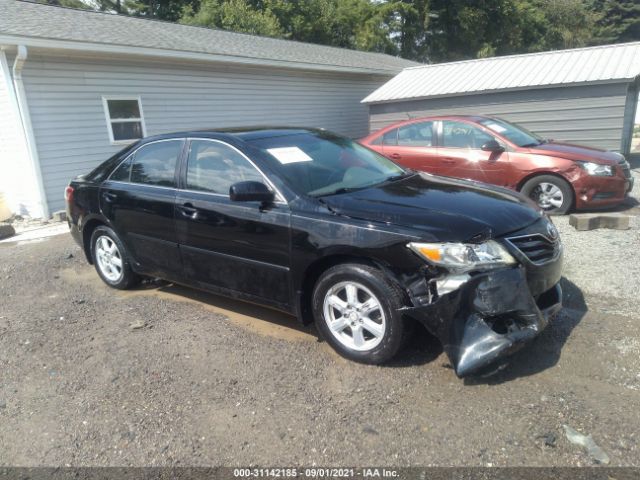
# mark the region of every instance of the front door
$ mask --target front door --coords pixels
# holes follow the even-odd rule
[[[184,276],[206,288],[222,289],[228,293],[257,298],[277,306],[286,306],[290,305],[289,264],[290,240],[289,235],[290,211],[283,199],[278,199],[273,204],[265,206],[257,202],[232,202],[229,197],[229,189],[232,184],[242,181],[258,181],[269,184],[260,171],[238,150],[224,142],[208,139],[191,139],[185,163],[182,169],[181,186],[176,199],[176,224],[184,268]]]
[[[158,141],[144,145],[127,157],[102,186],[100,193],[100,206],[102,211],[133,256],[136,263],[135,269],[143,273],[171,279],[180,274],[182,269],[177,243],[174,219],[174,205],[176,193],[177,164],[184,145],[182,138]]]
[[[502,186],[507,186],[509,177],[508,172],[510,165],[508,152],[493,152],[481,150],[481,146],[495,138],[480,128],[468,122],[444,120],[442,124],[441,140],[438,152],[442,175],[479,181]]]

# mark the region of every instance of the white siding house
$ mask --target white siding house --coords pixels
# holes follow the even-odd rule
[[[5,191],[15,213],[45,217],[64,206],[63,191],[71,177],[87,172],[137,137],[172,131],[264,124],[323,127],[351,137],[364,136],[368,130],[368,110],[359,101],[413,62],[380,54],[367,53],[108,14],[75,10],[10,0],[0,0],[0,189]]]

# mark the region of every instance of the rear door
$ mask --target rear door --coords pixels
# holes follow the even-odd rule
[[[241,296],[250,296],[278,306],[290,305],[291,294],[289,285],[290,239],[290,212],[287,204],[279,197],[272,205],[264,206],[257,202],[232,202],[229,197],[229,189],[232,184],[242,181],[260,181],[273,188],[268,181],[250,160],[236,148],[222,141],[210,139],[191,139],[181,172],[181,186],[176,199],[176,224],[184,268],[184,276],[206,288],[212,287],[237,293]]]
[[[442,175],[474,180],[504,186],[508,183],[510,165],[508,152],[495,152],[483,151],[480,147],[491,140],[500,141],[479,127],[468,122],[449,120],[443,120],[442,122],[438,152],[440,167]]]
[[[398,163],[406,167],[431,173],[439,173],[438,151],[436,146],[435,125],[435,121],[424,121],[405,125],[387,133],[383,138],[383,152],[385,156]]]
[[[102,186],[100,192],[100,203],[102,211],[139,264],[139,269],[148,274],[169,278],[174,278],[181,273],[182,268],[177,243],[174,216],[174,205],[176,194],[177,169],[184,144],[184,139],[170,139],[149,143],[141,147],[127,157]]]

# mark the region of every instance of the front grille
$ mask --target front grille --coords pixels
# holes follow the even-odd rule
[[[555,258],[560,248],[560,244],[558,238],[554,241],[541,234],[533,234],[529,235],[507,238],[507,240],[534,264],[541,264],[546,262]]]
[[[614,192],[597,192],[593,197],[594,200],[599,200],[612,198],[617,194]]]

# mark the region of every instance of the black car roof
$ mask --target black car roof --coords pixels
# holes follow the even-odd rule
[[[260,126],[252,126],[250,127],[234,127],[218,129],[208,129],[187,131],[167,133],[151,137],[144,138],[144,141],[185,137],[196,137],[215,138],[234,137],[244,141],[249,141],[264,138],[293,135],[320,131],[323,129],[294,127]]]

